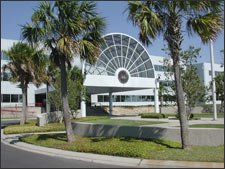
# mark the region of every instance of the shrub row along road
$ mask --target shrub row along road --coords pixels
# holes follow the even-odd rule
[[[44,155],[36,153],[33,153],[19,149],[9,146],[1,142],[1,168],[116,168],[120,167],[121,169],[121,166],[112,165],[98,164],[96,163],[88,162],[77,160],[68,159],[56,157]],[[18,121],[13,121],[9,120],[11,121],[1,121],[1,128],[2,128],[10,124],[15,124],[20,122]]]

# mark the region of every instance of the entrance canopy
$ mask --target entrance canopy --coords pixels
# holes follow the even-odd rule
[[[155,88],[155,77],[154,68],[150,56],[144,47],[135,39],[127,35],[119,33],[111,33],[102,37],[104,42],[101,47],[101,53],[95,65],[91,65],[87,63],[84,64],[83,70],[86,75],[85,79],[84,84],[87,88],[87,94],[96,94],[113,92],[118,92],[136,90],[144,89]]]

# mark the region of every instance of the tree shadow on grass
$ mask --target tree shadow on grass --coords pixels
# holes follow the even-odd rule
[[[179,144],[177,142],[176,145],[172,145],[168,143],[165,143],[165,140],[153,139],[152,140],[148,140],[153,142],[155,142],[153,143],[159,144],[168,148],[173,149],[182,149],[181,145],[177,145]]]
[[[65,141],[66,142],[67,141],[66,134],[62,133],[63,134],[43,134],[38,136],[37,140],[40,141],[41,141],[49,139],[53,139],[61,141]]]
[[[180,144],[175,142],[174,143],[170,141],[157,139],[145,139],[130,137],[91,137],[91,141],[94,142],[103,142],[114,138],[118,138],[120,141],[129,142],[135,142],[135,140],[149,141],[153,142],[162,146],[165,146],[166,148],[175,149],[182,149]]]

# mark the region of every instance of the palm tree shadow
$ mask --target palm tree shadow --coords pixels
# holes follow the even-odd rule
[[[176,145],[172,146],[167,143],[164,142],[164,140],[154,139],[152,139],[150,140],[157,144],[159,144],[168,148],[175,149],[182,149],[181,146],[182,145]]]
[[[66,134],[62,134],[64,133],[60,134],[43,134],[38,136],[37,140],[40,141],[51,139],[53,139],[61,141],[67,141]]]

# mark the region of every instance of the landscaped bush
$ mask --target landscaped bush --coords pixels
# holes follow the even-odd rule
[[[171,114],[157,113],[141,113],[138,115],[142,117],[140,118],[157,118],[157,119],[161,118],[165,118],[172,117],[176,116],[176,114]]]
[[[190,120],[194,118],[194,114],[192,112],[188,118],[188,120]],[[176,114],[175,116],[178,120],[179,118],[179,114]]]

